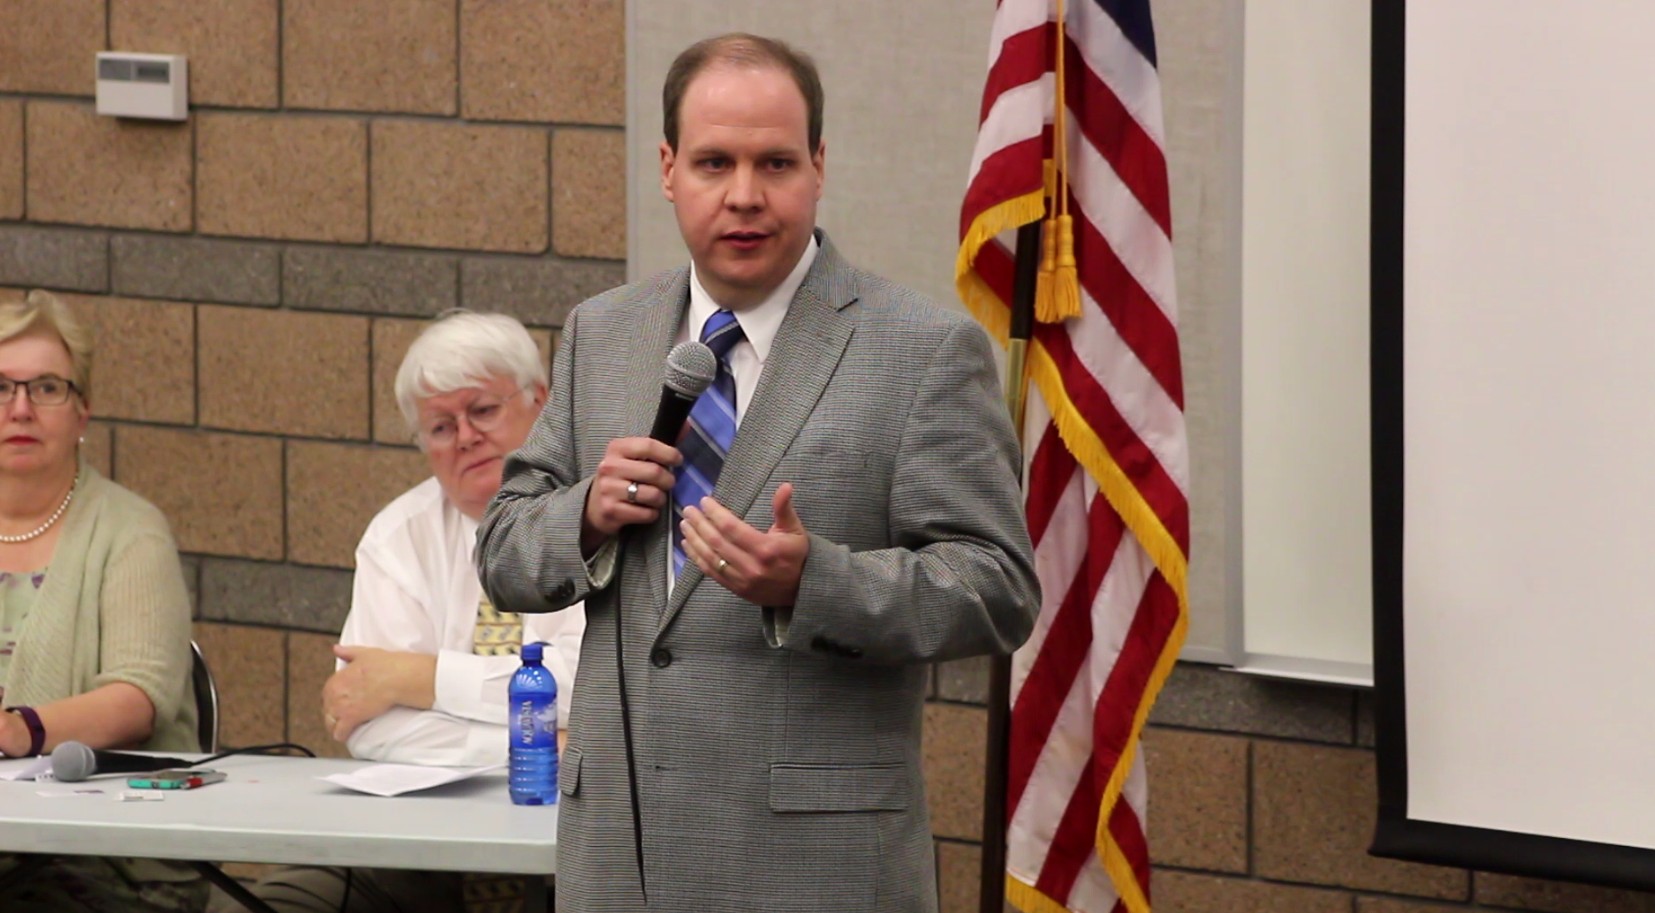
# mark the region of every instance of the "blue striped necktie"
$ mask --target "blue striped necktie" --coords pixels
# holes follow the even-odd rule
[[[688,426],[678,445],[684,460],[675,471],[677,480],[673,489],[674,513],[672,531],[674,576],[680,576],[686,559],[680,527],[684,507],[697,504],[704,497],[712,494],[737,429],[735,381],[727,359],[734,346],[744,338],[743,330],[732,312],[720,309],[705,322],[700,338],[718,358],[718,369],[712,385],[696,400],[689,415]]]

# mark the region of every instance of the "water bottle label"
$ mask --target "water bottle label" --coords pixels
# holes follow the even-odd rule
[[[555,703],[537,706],[537,701],[521,698],[514,708],[512,732],[514,746],[525,748],[556,746],[557,708]]]

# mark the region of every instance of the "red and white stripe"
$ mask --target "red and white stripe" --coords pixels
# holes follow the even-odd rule
[[[1112,14],[1128,7],[1147,26],[1147,0],[1066,0],[1066,94],[1070,211],[1074,217],[1082,315],[1059,324],[1038,325],[1030,349],[1031,375],[1024,428],[1027,511],[1045,600],[1032,638],[1014,658],[1007,826],[1008,894],[1025,909],[1089,913],[1148,912],[1147,783],[1137,742],[1144,717],[1179,648],[1185,624],[1189,484],[1160,92],[1154,62],[1139,51]],[[995,21],[979,136],[962,213],[961,236],[996,205],[1042,188],[1041,162],[1051,157],[1056,0],[1001,0]],[[1012,256],[1003,236],[986,243],[973,259],[973,272],[1001,303],[1010,300]]]

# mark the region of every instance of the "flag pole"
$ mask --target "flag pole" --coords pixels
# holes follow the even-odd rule
[[[997,655],[990,663],[980,879],[980,913],[1003,913],[1006,893],[1006,802],[1009,742],[1011,658]],[[1042,245],[1042,224],[1039,219],[1018,228],[1008,342],[1005,399],[1015,432],[1021,441],[1023,430],[1026,350],[1032,331],[1036,285]]]
[[[1015,433],[1021,438],[1023,431],[1023,411],[1026,388],[1025,368],[1027,344],[1032,334],[1035,296],[1042,245],[1041,221],[1037,220],[1019,227],[1017,237],[1014,270],[1013,299],[1011,303],[1007,350],[1007,379],[1005,398]]]

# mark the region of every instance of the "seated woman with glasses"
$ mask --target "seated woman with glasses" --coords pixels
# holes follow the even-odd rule
[[[544,661],[558,682],[561,728],[566,724],[585,618],[580,610],[525,617],[497,612],[485,601],[471,556],[479,518],[501,484],[504,458],[525,441],[547,396],[547,367],[527,330],[510,316],[459,311],[436,319],[410,346],[394,382],[398,404],[434,475],[392,501],[370,523],[357,548],[352,605],[335,651],[340,666],[322,690],[324,723],[356,758],[385,762],[465,766],[505,763],[508,749],[506,689],[522,642],[546,641]],[[278,911],[461,910],[468,880],[458,874],[356,869],[289,867],[272,872],[251,890]],[[214,909],[235,910],[227,898],[215,894]]]
[[[190,675],[191,611],[177,552],[164,516],[144,499],[104,478],[81,458],[80,445],[90,417],[92,345],[89,334],[59,298],[37,290],[20,303],[0,304],[0,690],[0,755],[20,757],[42,754],[71,739],[96,748],[144,749],[172,753],[197,751],[196,709]],[[149,860],[0,856],[0,909],[10,913],[70,909],[165,911],[200,910],[206,902],[207,886],[187,865]]]

